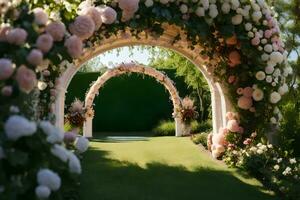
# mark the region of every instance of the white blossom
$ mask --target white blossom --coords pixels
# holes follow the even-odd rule
[[[250,31],[252,28],[253,27],[251,23],[246,23],[245,25],[245,29],[246,31]]]
[[[293,159],[289,159],[290,164],[296,164],[297,162],[295,158],[291,158]]]
[[[288,167],[281,173],[285,176],[291,174],[292,169],[289,167]]]
[[[277,171],[281,168],[280,167],[279,165],[275,165],[274,168],[275,171]]]
[[[213,18],[217,17],[218,13],[218,10],[215,4],[211,4],[209,7],[209,15],[212,19]]]
[[[51,149],[51,153],[58,158],[64,162],[66,162],[67,161],[69,156],[69,152],[64,146],[56,144],[54,144],[54,145]]]
[[[35,188],[35,193],[39,200],[40,199],[46,199],[50,196],[51,192],[51,190],[46,186],[40,185]]]
[[[37,181],[39,185],[45,186],[49,188],[49,189],[53,191],[57,191],[60,188],[61,184],[61,180],[58,174],[49,169],[40,169],[38,172],[37,177]]]
[[[223,13],[228,14],[230,11],[231,7],[229,3],[225,2],[224,4],[223,2],[221,9]]]
[[[256,73],[256,79],[261,81],[264,80],[266,76],[264,72],[262,71],[260,71]]]
[[[253,11],[252,18],[255,22],[258,22],[262,17],[262,13],[259,11],[255,11],[254,13]]]
[[[84,137],[78,137],[75,143],[75,146],[77,150],[81,153],[85,152],[88,148],[89,144],[89,140]]]
[[[24,117],[17,115],[13,115],[9,117],[9,118],[5,123],[4,127],[5,133],[8,139],[11,140],[15,141],[19,139],[20,137],[33,135],[36,132],[37,128],[35,123],[30,121]]]
[[[283,61],[283,56],[280,52],[274,51],[276,52],[272,52],[270,55],[270,60],[275,63],[281,64]]]
[[[289,89],[288,85],[285,83],[283,85],[279,87],[278,92],[280,95],[283,95],[287,93]]]
[[[266,44],[264,47],[264,51],[270,53],[273,51],[273,46],[270,44]]]
[[[201,17],[204,16],[205,16],[205,11],[203,7],[198,7],[195,12],[197,16]]]
[[[152,7],[154,2],[152,1],[154,0],[146,0],[145,2],[145,6],[148,7]]]
[[[276,92],[272,92],[270,95],[270,101],[273,105],[274,104],[278,103],[281,99],[281,95],[280,94]]]
[[[252,96],[255,101],[261,101],[263,99],[264,95],[263,91],[261,89],[257,88],[253,91]]]
[[[233,25],[237,25],[241,24],[243,20],[243,16],[239,14],[238,14],[232,17],[232,23]]]
[[[54,126],[48,121],[41,121],[39,124],[40,127],[47,136],[47,140],[49,143],[53,143],[62,142],[63,140],[64,135],[63,135],[62,131],[58,128]]]
[[[81,165],[79,160],[75,154],[71,153],[69,155],[69,170],[71,173],[75,173],[80,174],[81,172]]]

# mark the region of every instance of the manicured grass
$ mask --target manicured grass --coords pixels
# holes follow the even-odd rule
[[[148,137],[144,138],[136,138],[131,141],[127,141],[112,139],[96,139],[92,140],[90,150],[84,155],[83,166],[83,171],[81,185],[81,200],[181,200],[185,199],[190,200],[220,200],[278,200],[275,197],[263,190],[261,184],[255,180],[243,175],[232,169],[228,169],[223,163],[213,160],[206,151],[201,150],[191,142],[189,138],[164,137]]]

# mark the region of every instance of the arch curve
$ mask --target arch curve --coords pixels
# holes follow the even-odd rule
[[[124,31],[119,31],[114,35],[102,40],[94,47],[88,48],[79,59],[75,60],[73,64],[66,69],[59,78],[59,83],[56,88],[57,90],[57,97],[54,106],[54,110],[56,118],[56,125],[62,129],[64,121],[65,94],[67,91],[68,86],[73,77],[84,63],[100,54],[116,48],[128,46],[141,45],[156,46],[170,49],[180,54],[189,60],[201,71],[209,86],[211,94],[213,132],[217,133],[220,128],[227,124],[226,114],[232,107],[231,103],[227,95],[227,90],[222,84],[218,83],[213,74],[213,66],[217,64],[216,60],[205,60],[200,53],[203,48],[199,44],[195,45],[193,49],[189,48],[191,42],[187,38],[185,32],[175,25],[164,24],[163,26],[165,31],[160,37],[156,37],[150,34],[146,31],[142,31],[137,35],[132,34],[129,29]],[[174,39],[180,34],[180,40],[174,43]],[[210,63],[210,67],[207,67],[206,63]]]
[[[85,98],[85,106],[88,110],[92,110],[94,98],[98,95],[101,88],[107,81],[114,77],[120,76],[120,75],[128,73],[137,73],[144,74],[150,76],[154,78],[164,86],[168,91],[173,104],[173,113],[177,113],[177,110],[181,108],[181,99],[175,86],[172,80],[168,76],[161,72],[153,68],[149,67],[139,64],[131,62],[132,63],[123,63],[116,67],[107,71],[102,75],[98,77],[98,78],[93,84],[88,91]],[[92,124],[93,116],[88,116],[84,125],[83,129],[83,133],[85,137],[92,137]],[[183,127],[179,118],[175,118],[176,130],[176,136],[181,136]],[[173,116],[177,116],[176,114]]]

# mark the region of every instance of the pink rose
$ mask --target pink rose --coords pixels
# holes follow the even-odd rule
[[[67,49],[67,50],[71,57],[76,58],[80,57],[82,53],[83,49],[83,44],[79,37],[78,37],[75,35],[74,35],[70,37],[65,41],[65,46]]]
[[[255,37],[251,40],[251,44],[254,46],[256,46],[260,44],[260,40],[259,37]]]
[[[246,97],[251,98],[254,90],[253,89],[252,87],[247,87],[243,89],[243,95]]]
[[[230,82],[230,84],[234,83],[235,79],[235,77],[236,76],[233,75],[229,76],[228,81],[229,84]]]
[[[36,44],[37,48],[41,50],[44,53],[46,53],[52,48],[53,44],[53,39],[51,35],[49,34],[44,34],[40,35],[37,39]]]
[[[252,139],[248,138],[247,139],[243,141],[244,146],[245,145],[248,145],[252,143]]]
[[[239,98],[238,101],[238,107],[242,109],[247,110],[251,108],[253,104],[253,103],[252,99],[244,96],[243,96]]]
[[[236,94],[242,95],[243,93],[243,88],[238,88],[236,92],[238,93]]]
[[[229,63],[228,63],[230,67],[235,67],[237,65],[241,64],[241,57],[238,51],[232,51],[231,53],[230,51],[229,58]]]
[[[231,120],[235,119],[235,114],[232,112],[227,112],[226,115],[226,119]]]
[[[5,80],[11,77],[14,71],[13,65],[9,59],[1,58],[0,61],[0,80]]]
[[[240,126],[238,132],[239,133],[244,133],[244,128]]]
[[[27,37],[27,33],[24,29],[20,28],[14,28],[7,32],[6,37],[7,41],[11,44],[19,45],[23,45],[26,41]]]
[[[77,36],[82,40],[87,39],[92,36],[95,30],[95,24],[91,17],[89,16],[78,16],[72,24],[70,24],[69,29],[71,33]]]
[[[239,130],[239,122],[238,124],[237,120],[229,120],[227,123],[227,129],[231,132],[238,132]]]
[[[4,27],[0,27],[0,42],[8,41],[7,40],[7,34],[11,29],[11,27],[7,26],[2,26]]]
[[[265,38],[269,39],[272,35],[272,31],[270,30],[266,30],[264,34]]]
[[[93,29],[97,30],[101,27],[102,23],[102,19],[101,14],[97,8],[93,7],[89,7],[83,10],[83,15],[90,16],[93,21],[95,25],[95,28]]]
[[[66,32],[66,28],[64,24],[65,23],[63,23],[59,21],[54,21],[56,22],[52,22],[46,26],[45,30],[46,32],[47,33],[51,35],[54,41],[62,41]]]
[[[115,22],[117,15],[116,11],[112,8],[108,6],[106,6],[100,9],[102,22],[105,24],[111,24]]]
[[[118,0],[119,6],[124,12],[124,10],[128,11],[133,12],[133,13],[137,11],[139,7],[139,0]]]
[[[125,10],[122,12],[122,16],[121,21],[124,22],[129,21],[132,17],[133,19],[134,13],[135,12]]]
[[[216,145],[226,145],[225,135],[221,134],[214,134],[212,137],[213,144]]]
[[[41,64],[43,60],[43,55],[41,51],[37,49],[32,49],[30,53],[28,54],[27,59],[27,60],[31,65],[36,66]]]
[[[8,97],[11,96],[11,95],[13,91],[13,87],[11,86],[4,86],[1,90],[1,94],[4,96]]]
[[[50,76],[50,71],[49,70],[45,70],[42,72],[43,76]]]
[[[219,130],[219,134],[222,135],[226,136],[228,133],[229,132],[227,128],[226,127],[224,128],[220,128]]]
[[[34,22],[38,25],[46,25],[46,24],[48,20],[48,16],[46,12],[41,8],[36,8],[33,10],[34,16]]]
[[[70,132],[66,132],[64,135],[64,142],[67,144],[71,144],[75,142],[77,135],[77,134],[71,131]]]
[[[18,83],[19,87],[19,88],[22,92],[29,93],[33,90],[37,83],[36,75],[32,69],[27,68],[24,64],[17,69],[16,79]]]

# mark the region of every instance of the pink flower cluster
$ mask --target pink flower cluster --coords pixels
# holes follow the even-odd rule
[[[237,90],[237,94],[242,95],[243,96],[239,97],[238,102],[238,107],[244,110],[249,110],[253,112],[254,110],[255,109],[251,106],[253,106],[253,102],[252,98],[253,92],[254,91],[252,87],[247,87],[243,88],[238,88]]]
[[[131,19],[134,15],[137,10],[138,10],[139,6],[139,0],[118,0],[119,7],[121,8],[123,12],[122,13],[122,21],[127,21]]]

